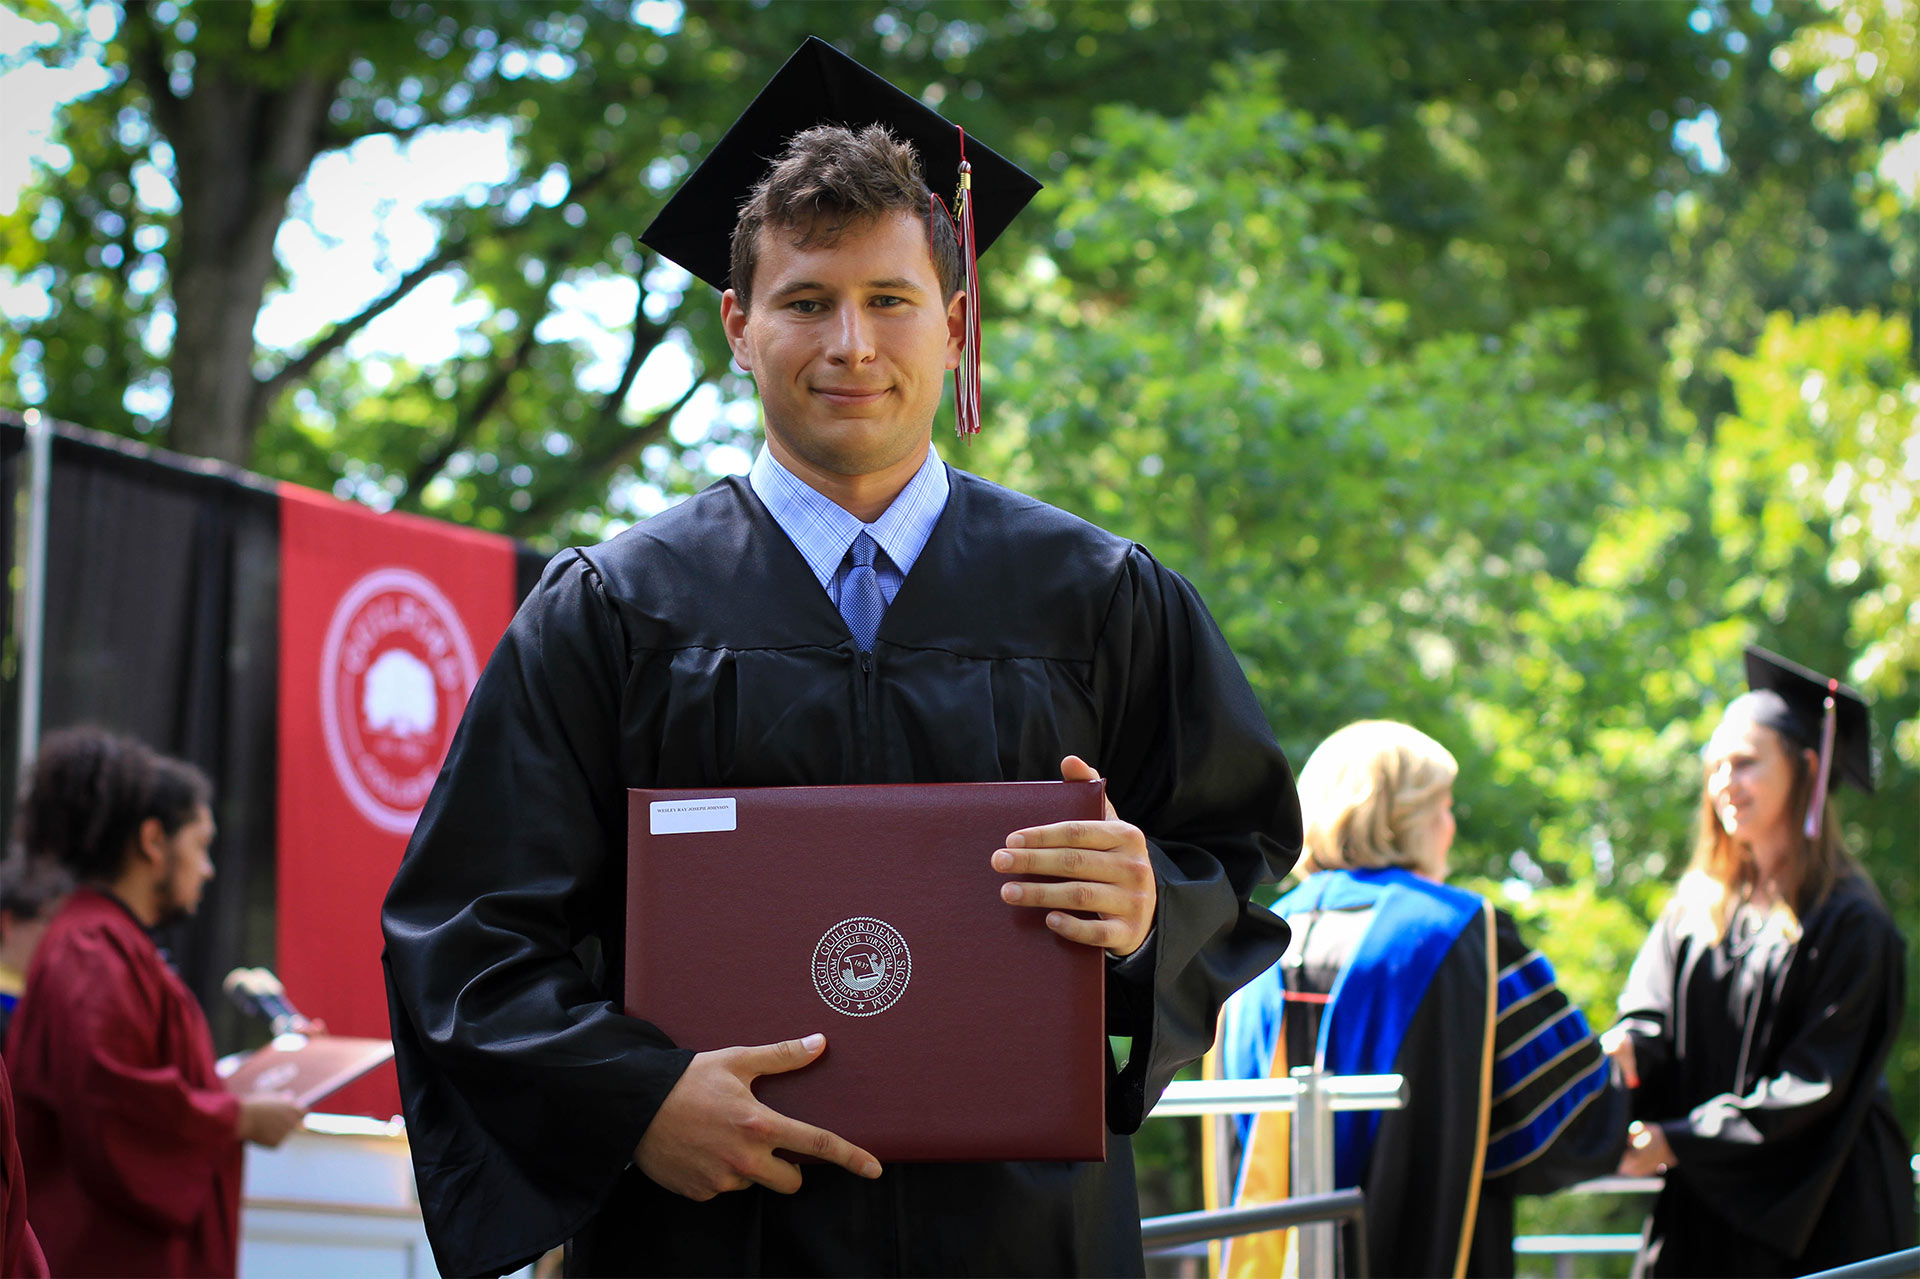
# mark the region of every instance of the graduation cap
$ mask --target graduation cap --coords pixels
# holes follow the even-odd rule
[[[979,292],[976,257],[993,243],[1042,186],[1038,181],[992,150],[967,138],[958,126],[821,39],[809,36],[742,114],[641,235],[641,241],[718,290],[730,288],[732,234],[741,207],[795,134],[817,125],[839,125],[855,130],[879,123],[917,151],[923,176],[936,194],[951,179],[957,191],[949,207],[961,244],[969,303],[965,353],[954,375],[962,436],[979,430]]]
[[[1865,699],[1857,690],[1760,647],[1750,645],[1745,651],[1745,665],[1750,690],[1729,707],[1730,713],[1736,706],[1751,720],[1777,731],[1794,743],[1820,753],[1815,791],[1806,816],[1805,834],[1811,839],[1818,835],[1830,785],[1851,783],[1868,794],[1874,790],[1870,741],[1870,717]]]

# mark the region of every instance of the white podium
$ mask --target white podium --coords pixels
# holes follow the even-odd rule
[[[358,1117],[314,1114],[277,1149],[246,1147],[239,1262],[239,1279],[422,1279],[438,1274],[421,1220],[405,1128],[399,1121],[382,1122]],[[519,1273],[530,1277],[532,1266]]]

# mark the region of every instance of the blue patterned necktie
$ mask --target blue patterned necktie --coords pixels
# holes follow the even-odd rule
[[[848,553],[850,565],[843,580],[839,600],[839,609],[862,652],[872,651],[879,624],[887,606],[874,565],[878,547],[869,534],[863,531],[853,541]]]

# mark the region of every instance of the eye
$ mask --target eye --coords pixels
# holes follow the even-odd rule
[[[905,305],[907,300],[896,295],[879,295],[874,298],[871,304],[877,307],[888,308]]]
[[[819,314],[826,309],[826,304],[818,299],[800,298],[789,303],[789,309],[798,314],[805,315]]]

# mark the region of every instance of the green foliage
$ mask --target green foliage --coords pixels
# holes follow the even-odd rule
[[[707,481],[757,439],[750,383],[729,371],[714,300],[639,247],[632,236],[805,32],[824,34],[1046,178],[1037,203],[984,261],[988,432],[946,456],[1136,538],[1199,584],[1295,762],[1342,722],[1382,715],[1418,723],[1460,757],[1458,871],[1514,910],[1591,1019],[1602,1023],[1639,940],[1687,857],[1700,783],[1697,754],[1754,640],[1850,679],[1876,697],[1881,793],[1844,797],[1848,833],[1909,936],[1920,940],[1920,571],[1920,435],[1919,21],[1911,0],[1499,4],[926,0],[643,6],[656,27],[616,0],[129,5],[98,51],[84,11],[33,0],[23,10],[56,28],[45,62],[103,53],[112,82],[64,111],[60,156],[0,226],[0,278],[32,284],[48,302],[0,321],[0,402],[179,445],[195,425],[169,415],[170,398],[206,354],[177,305],[229,176],[235,205],[301,227],[315,159],[459,124],[507,131],[512,171],[436,207],[426,262],[390,261],[391,301],[435,275],[455,283],[445,326],[456,354],[424,368],[356,351],[364,314],[317,326],[303,342],[222,353],[253,405],[250,462],[269,474],[550,543],[596,537]],[[1156,1206],[1193,1207],[1188,1126],[1163,1124],[1141,1142],[1143,1182]],[[1563,1199],[1525,1209],[1523,1228],[1629,1229],[1635,1206]],[[1920,1002],[1911,1002],[1892,1078],[1908,1130],[1920,1130]],[[290,145],[287,164],[197,164],[242,123]],[[274,132],[296,90],[324,96],[317,129]],[[642,363],[679,359],[684,378],[648,399],[633,389]],[[566,306],[585,289],[618,303],[594,324]],[[288,286],[271,254],[253,292],[270,299]],[[1720,145],[1675,145],[1683,122]]]
[[[1733,388],[1738,413],[1721,420],[1715,455],[1712,517],[1722,548],[1744,570],[1728,590],[1729,604],[1758,617],[1760,636],[1769,646],[1807,654],[1807,663],[1844,675],[1875,698],[1874,715],[1879,784],[1873,797],[1841,794],[1849,840],[1911,939],[1920,920],[1920,871],[1915,862],[1916,814],[1920,814],[1920,370],[1907,320],[1829,311],[1801,321],[1774,315],[1752,356],[1728,354],[1721,363]],[[1895,1096],[1910,1134],[1920,1125],[1920,952],[1909,949],[1907,1032],[1895,1053]]]
[[[1365,296],[1343,233],[1368,212],[1354,176],[1376,139],[1312,120],[1280,101],[1276,65],[1266,61],[1224,77],[1219,95],[1179,122],[1121,107],[1105,111],[1085,162],[1042,198],[1059,247],[1029,259],[1001,302],[1018,316],[992,333],[991,435],[965,460],[1138,539],[1199,583],[1295,759],[1346,720],[1380,714],[1419,722],[1460,750],[1464,861],[1502,873],[1511,849],[1532,846],[1533,813],[1514,785],[1550,768],[1557,742],[1521,740],[1528,759],[1502,765],[1500,736],[1483,730],[1476,692],[1528,642],[1511,622],[1545,582],[1572,571],[1633,458],[1579,378],[1571,317],[1546,311],[1504,334],[1408,335],[1405,305]]]

